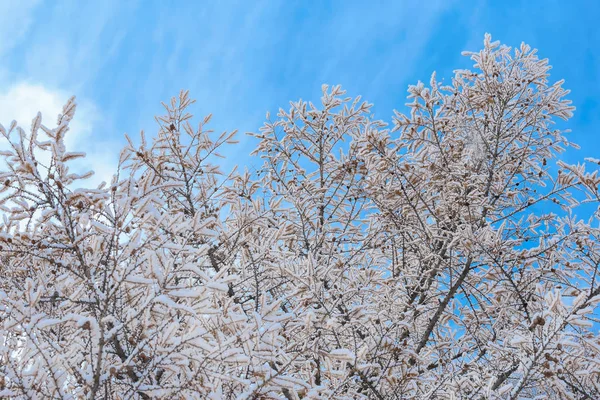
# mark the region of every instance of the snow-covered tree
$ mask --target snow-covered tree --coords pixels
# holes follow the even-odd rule
[[[446,87],[435,79],[409,87],[409,113],[395,112],[393,129],[371,117],[371,104],[347,97],[341,88],[324,86],[321,105],[296,101],[253,135],[259,141],[254,153],[263,163],[258,171],[225,173],[217,166],[221,147],[235,144],[234,133],[215,134],[205,128],[210,116],[193,128],[189,95],[184,91],[167,106],[152,141],[128,139],[112,182],[93,189],[85,189],[85,177],[69,171],[69,161],[85,155],[65,150],[64,139],[75,111],[75,101],[68,102],[54,129],[43,126],[39,115],[27,133],[15,124],[3,128],[5,165],[0,171],[0,277],[0,398],[55,399],[439,399],[600,398],[600,339],[598,332],[600,233],[597,213],[582,221],[575,215],[600,201],[598,171],[586,172],[584,164],[569,165],[559,159],[564,147],[572,145],[553,124],[573,113],[561,82],[549,82],[549,64],[526,45],[514,50],[485,38],[482,51],[467,54],[475,63],[473,71],[459,70]]]

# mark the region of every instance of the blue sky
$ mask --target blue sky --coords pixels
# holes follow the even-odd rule
[[[7,126],[14,117],[27,127],[38,108],[53,120],[61,104],[72,93],[79,98],[80,110],[70,143],[90,154],[90,165],[105,176],[111,169],[126,132],[136,137],[141,128],[151,134],[155,128],[153,116],[161,111],[160,103],[186,88],[198,101],[193,110],[198,117],[214,113],[212,127],[218,131],[240,129],[242,142],[228,151],[228,166],[235,162],[246,165],[259,163],[247,157],[253,143],[242,133],[259,129],[268,110],[272,112],[298,98],[319,101],[321,83],[337,84],[373,103],[375,116],[391,122],[392,110],[404,107],[407,85],[428,80],[433,70],[448,81],[454,69],[472,65],[460,52],[481,49],[484,32],[490,32],[494,39],[515,47],[523,41],[539,49],[541,57],[550,58],[554,80],[564,78],[577,111],[567,126],[572,129],[571,140],[582,144],[582,151],[565,155],[570,162],[600,155],[600,95],[600,1],[398,1],[152,1],[82,1],[0,0],[0,122]]]

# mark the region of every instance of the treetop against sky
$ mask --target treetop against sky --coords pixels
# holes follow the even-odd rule
[[[594,18],[600,11],[600,4],[594,0],[573,2],[545,1],[462,2],[458,1],[380,1],[376,2],[346,1],[318,2],[307,7],[304,2],[254,1],[195,2],[127,1],[107,0],[103,4],[72,1],[10,0],[0,3],[0,123],[8,126],[13,118],[27,126],[38,111],[54,119],[69,96],[77,95],[79,107],[70,141],[88,154],[88,160],[103,177],[116,165],[118,150],[125,142],[123,134],[135,135],[143,129],[151,133],[155,128],[153,116],[162,112],[160,103],[186,88],[197,101],[196,114],[213,114],[213,130],[222,131],[240,130],[241,145],[232,150],[236,154],[225,162],[227,166],[256,164],[247,157],[257,143],[242,133],[258,131],[266,111],[275,112],[297,98],[318,101],[321,84],[340,84],[353,96],[360,95],[374,105],[375,117],[391,123],[392,109],[403,109],[408,85],[421,81],[427,82],[433,70],[448,83],[454,69],[472,66],[459,52],[478,49],[485,31],[509,46],[519,46],[522,41],[540,50],[540,57],[550,59],[554,76],[563,78],[577,112],[568,124],[571,139],[583,146],[583,155],[592,157],[600,144],[597,133],[600,113],[596,92],[600,84],[600,68],[595,45],[600,41],[600,28]],[[579,157],[568,153],[564,156],[573,161]]]

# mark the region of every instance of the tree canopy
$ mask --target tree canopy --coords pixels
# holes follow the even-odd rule
[[[598,212],[583,220],[575,215],[583,204],[598,205],[600,180],[594,158],[573,166],[563,162],[560,153],[571,144],[554,124],[574,112],[561,81],[551,82],[548,63],[525,44],[513,50],[486,37],[482,51],[464,53],[474,61],[473,70],[458,70],[447,86],[435,79],[409,87],[408,113],[395,111],[392,126],[372,118],[370,103],[348,97],[339,86],[324,86],[320,106],[304,101],[293,102],[252,135],[259,141],[253,153],[262,164],[258,170],[221,171],[218,152],[225,146],[235,146],[235,133],[215,134],[206,128],[211,116],[192,127],[191,99],[186,91],[165,105],[166,115],[157,118],[158,130],[152,138],[128,139],[112,181],[92,189],[85,186],[86,176],[69,172],[69,161],[86,155],[65,149],[64,139],[77,106],[70,100],[52,129],[38,115],[27,132],[15,124],[0,130],[4,143],[0,173],[0,397],[32,399],[489,399],[600,399],[600,339],[598,333],[600,246]]]

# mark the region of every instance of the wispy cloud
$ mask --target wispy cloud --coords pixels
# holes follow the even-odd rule
[[[97,74],[111,57],[111,53],[121,40],[124,27],[116,23],[116,13],[119,9],[115,1],[107,0],[101,4],[89,2],[49,1],[42,4],[37,13],[27,41],[19,51],[15,51],[13,55],[20,64],[15,78],[31,80],[49,85],[78,91],[85,90],[87,85],[93,84]]]
[[[39,4],[41,0],[23,0],[19,1],[0,1],[0,56],[4,54],[18,44],[22,40],[32,24],[34,11]]]

